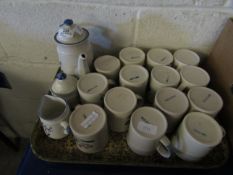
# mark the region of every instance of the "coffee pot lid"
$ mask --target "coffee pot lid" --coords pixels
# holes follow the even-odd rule
[[[89,35],[88,31],[85,29],[81,27],[77,24],[74,24],[72,19],[67,19],[65,20],[64,20],[63,24],[60,25],[58,31],[55,35],[54,38],[57,43],[61,44],[70,45],[77,44],[87,39]]]

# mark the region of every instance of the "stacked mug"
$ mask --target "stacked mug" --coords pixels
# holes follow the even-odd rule
[[[213,90],[207,87],[210,81],[209,75],[205,70],[198,66],[200,62],[200,57],[194,52],[188,49],[179,49],[172,54],[169,50],[158,48],[150,49],[146,54],[141,49],[134,47],[128,47],[122,49],[119,53],[119,60],[116,56],[106,55],[96,58],[93,64],[96,71],[84,74],[76,81],[74,89],[74,82],[68,81],[73,88],[68,88],[64,77],[68,77],[73,75],[59,74],[52,87],[51,90],[53,96],[45,95],[42,99],[38,113],[46,135],[53,139],[59,139],[63,138],[72,132],[78,149],[86,153],[95,153],[104,150],[108,142],[109,129],[120,134],[127,132],[126,140],[130,150],[139,155],[144,156],[152,155],[157,151],[163,158],[169,158],[174,153],[183,160],[192,161],[198,161],[208,154],[212,149],[220,143],[225,134],[224,130],[215,119],[223,106],[222,98]],[[54,92],[60,84],[62,79],[67,91],[61,91],[63,95]],[[64,93],[70,94],[75,94],[76,103],[71,105]],[[70,111],[74,108],[73,112]]]

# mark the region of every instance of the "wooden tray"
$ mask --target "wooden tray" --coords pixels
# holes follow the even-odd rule
[[[205,158],[198,162],[193,163],[184,161],[173,155],[170,159],[166,159],[162,157],[156,153],[154,155],[145,157],[137,155],[130,150],[127,145],[126,140],[126,134],[110,133],[109,141],[104,151],[94,154],[86,154],[78,150],[73,139],[72,134],[60,140],[54,140],[49,138],[45,135],[43,130],[39,121],[35,125],[32,133],[31,140],[31,145],[33,153],[39,158],[49,162],[82,164],[105,165],[129,166],[154,167],[177,168],[207,169],[219,167],[223,165],[228,159],[229,153],[229,148],[228,141],[225,137],[222,142],[208,154]]]

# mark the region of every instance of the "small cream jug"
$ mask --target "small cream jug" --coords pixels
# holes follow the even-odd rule
[[[69,130],[68,121],[70,114],[70,109],[66,102],[61,98],[48,95],[44,95],[42,98],[38,111],[38,115],[42,124],[45,133],[49,138],[56,139],[61,139],[68,135],[69,134]]]
[[[60,25],[59,28],[58,32],[55,34],[54,39],[57,44],[57,50],[59,58],[59,63],[60,61],[62,71],[67,74],[75,75],[75,72],[77,67],[78,61],[80,54],[85,54],[87,59],[88,65],[90,66],[92,62],[93,58],[93,52],[92,47],[88,40],[89,34],[88,30],[84,28],[82,28],[78,25],[73,23],[73,20],[69,19],[66,19],[63,24]]]

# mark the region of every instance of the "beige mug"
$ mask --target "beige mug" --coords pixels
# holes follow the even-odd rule
[[[193,66],[183,66],[180,70],[181,82],[179,86],[178,87],[179,90],[184,91],[188,91],[191,87],[200,86],[206,86],[208,85],[210,81],[210,77],[208,73],[203,69],[199,67]]]
[[[88,73],[83,76],[78,80],[77,87],[81,100],[82,103],[92,103],[101,105],[103,103],[102,99],[104,95],[108,88],[109,82],[105,76],[101,74],[97,73]]]
[[[170,87],[163,87],[165,88],[160,88],[157,92],[155,96],[154,102],[154,106],[156,107],[164,113],[167,119],[168,125],[167,133],[168,132],[169,133],[173,132],[176,127],[181,120],[188,109],[189,107],[189,103],[187,98],[185,94],[182,92],[174,88]]]
[[[154,66],[158,65],[171,66],[173,62],[173,56],[170,51],[166,50],[167,49],[157,48],[152,48],[154,49],[150,49],[147,53],[147,68],[150,70],[152,70]]]
[[[108,141],[108,136],[107,117],[105,111],[100,107],[98,105],[92,104],[86,104],[82,105],[78,105],[72,113],[69,120],[69,125],[70,127],[76,142],[78,148],[82,151],[86,153],[94,153],[102,151],[105,147]]]
[[[113,56],[109,55],[106,55],[99,57],[94,61],[94,65],[95,69],[98,73],[100,73],[104,75],[109,79],[115,81],[119,80],[118,79],[118,76],[121,65],[120,60],[117,58]]]
[[[203,113],[197,112],[191,112],[186,115],[179,126],[176,132],[172,138],[172,146],[174,151],[177,156],[184,160],[189,161],[197,161],[201,159],[207,155],[211,150],[221,142],[225,134],[225,130],[211,117]]]
[[[139,108],[132,113],[130,121],[129,131],[127,137],[127,143],[130,149],[138,155],[147,156],[151,155],[157,151],[160,155],[166,158],[169,158],[171,154],[170,146],[170,142],[169,140],[165,135],[167,128],[167,121],[164,115],[158,110],[152,107],[148,107],[144,106],[144,107]]]
[[[120,51],[119,56],[120,59],[123,64],[124,65],[133,64],[144,65],[145,61],[145,54],[141,49],[134,47],[127,47],[125,48],[124,48]]]
[[[130,115],[136,107],[138,103],[139,103],[143,100],[138,96],[136,96],[134,92],[127,88],[123,87],[116,87],[107,91],[104,97],[104,104],[108,117],[111,130],[115,131],[116,132],[124,132],[128,130],[129,124]]]
[[[198,54],[191,50],[187,49],[179,49],[175,51],[173,55],[174,59],[174,67],[179,70],[184,66],[189,65],[194,66],[198,66],[198,65],[200,62],[200,58]]]
[[[221,97],[218,93],[211,89],[206,87],[194,87],[190,89],[187,95],[188,98],[190,103],[190,111],[194,111],[192,112],[198,111],[207,114],[211,116],[216,117],[216,116],[222,108],[223,106],[223,101]]]
[[[169,66],[157,65],[156,67],[155,65],[151,72],[150,81],[150,90],[152,90],[154,94],[155,94],[158,89],[164,87],[177,87],[180,81],[180,76],[178,72],[173,68]]]
[[[145,94],[146,89],[148,81],[149,75],[148,71],[143,67],[139,65],[126,65],[120,70],[119,75],[119,79],[120,85],[126,87],[130,89],[137,94],[141,95],[139,96],[144,96]]]

